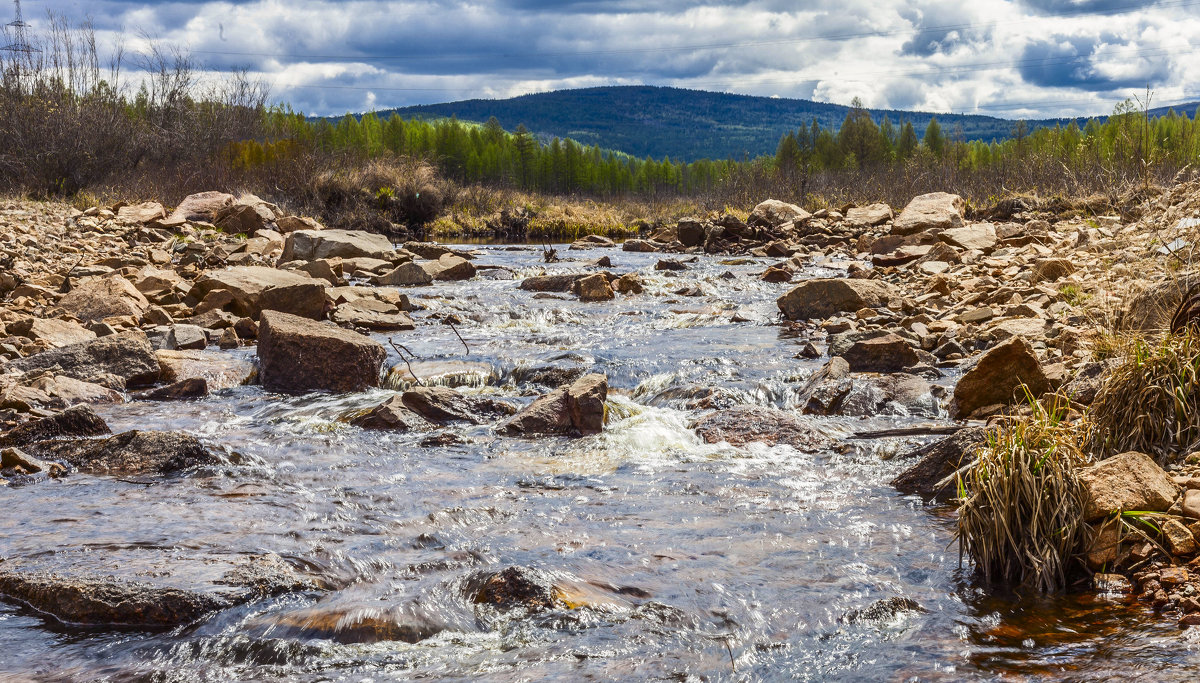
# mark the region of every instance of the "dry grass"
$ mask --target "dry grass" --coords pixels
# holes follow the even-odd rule
[[[1076,472],[1087,460],[1078,447],[1074,429],[1062,422],[1062,414],[1050,411],[1031,400],[1032,414],[1008,423],[989,435],[987,443],[979,448],[959,482],[961,499],[957,535],[961,551],[970,557],[983,579],[990,583],[1049,592],[1064,588],[1088,539],[1088,531],[1082,520],[1083,496]]]
[[[1114,341],[1112,353],[1123,360],[1110,373],[1089,412],[1083,442],[1087,451],[1101,458],[1117,453],[1133,450],[1153,455],[1162,465],[1195,449],[1200,440],[1200,338],[1193,331],[1177,335],[1169,335],[1158,341],[1149,341],[1139,338],[1125,338],[1122,348]]]

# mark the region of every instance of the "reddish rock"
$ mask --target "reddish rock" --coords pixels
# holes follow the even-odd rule
[[[323,390],[342,392],[362,391],[379,385],[381,369],[386,356],[384,347],[368,337],[330,325],[276,311],[264,311],[260,320],[258,352],[260,382],[267,390],[294,393]]]

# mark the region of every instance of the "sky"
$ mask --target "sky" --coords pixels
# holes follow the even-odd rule
[[[47,25],[47,12],[93,21],[102,50],[110,50],[120,36],[131,61],[153,40],[189,51],[205,79],[218,79],[232,70],[245,69],[268,85],[272,100],[318,116],[474,98],[500,98],[564,88],[645,84],[849,104],[856,96],[868,107],[980,114],[1018,118],[1106,114],[1120,101],[1151,89],[1153,107],[1200,100],[1200,68],[1194,68],[1200,47],[1200,0],[755,0],[740,2],[597,0],[476,0],[468,3],[445,0],[278,0],[224,1],[22,0],[23,13],[35,32]],[[12,8],[0,4],[0,18],[7,20]]]

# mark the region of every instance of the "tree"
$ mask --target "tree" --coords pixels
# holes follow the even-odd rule
[[[940,158],[943,155],[945,147],[945,141],[936,117],[932,117],[927,127],[924,135],[923,142],[926,148],[935,156]]]
[[[910,157],[914,152],[918,145],[918,141],[913,124],[909,121],[905,121],[901,128],[899,138],[896,144],[896,156],[897,160],[904,160]]]

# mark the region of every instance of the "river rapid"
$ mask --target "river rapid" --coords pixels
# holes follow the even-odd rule
[[[606,432],[581,439],[496,437],[488,426],[454,428],[461,443],[421,445],[428,435],[374,432],[347,425],[347,418],[383,401],[403,384],[361,394],[285,397],[243,385],[194,402],[131,402],[97,409],[114,430],[179,428],[231,453],[233,464],[176,477],[128,481],[80,474],[1,491],[0,555],[52,570],[95,573],[185,587],[208,585],[237,559],[273,552],[329,589],[295,593],[230,608],[191,626],[163,632],[75,628],[20,606],[0,602],[0,680],[102,681],[729,680],[1195,679],[1200,673],[1197,636],[1157,619],[1142,606],[1091,596],[1044,598],[988,595],[959,564],[952,511],[897,494],[887,482],[908,464],[893,457],[921,442],[916,439],[853,440],[854,431],[947,422],[943,413],[803,418],[832,439],[832,448],[809,454],[784,446],[705,444],[687,425],[710,405],[751,403],[794,411],[798,384],[824,362],[798,357],[808,338],[777,324],[776,298],[792,286],[759,281],[766,259],[705,257],[680,272],[656,272],[657,255],[606,250],[562,251],[565,261],[545,267],[536,246],[478,246],[477,264],[509,268],[516,280],[478,278],[405,291],[426,310],[414,314],[418,330],[390,335],[416,355],[412,370],[426,381],[526,403],[547,389],[536,380],[552,371],[604,372],[610,386]],[[466,586],[474,573],[510,566],[544,569],[570,588],[574,609],[502,613],[473,604]],[[647,292],[599,304],[517,289],[524,275],[583,271],[584,260],[609,255],[615,272],[639,271]],[[908,597],[923,608],[853,620],[847,614],[891,597]],[[845,263],[812,263],[802,277],[837,276]],[[430,635],[408,643],[379,623]],[[468,353],[443,317],[455,316]],[[936,383],[953,387],[953,373]]]

